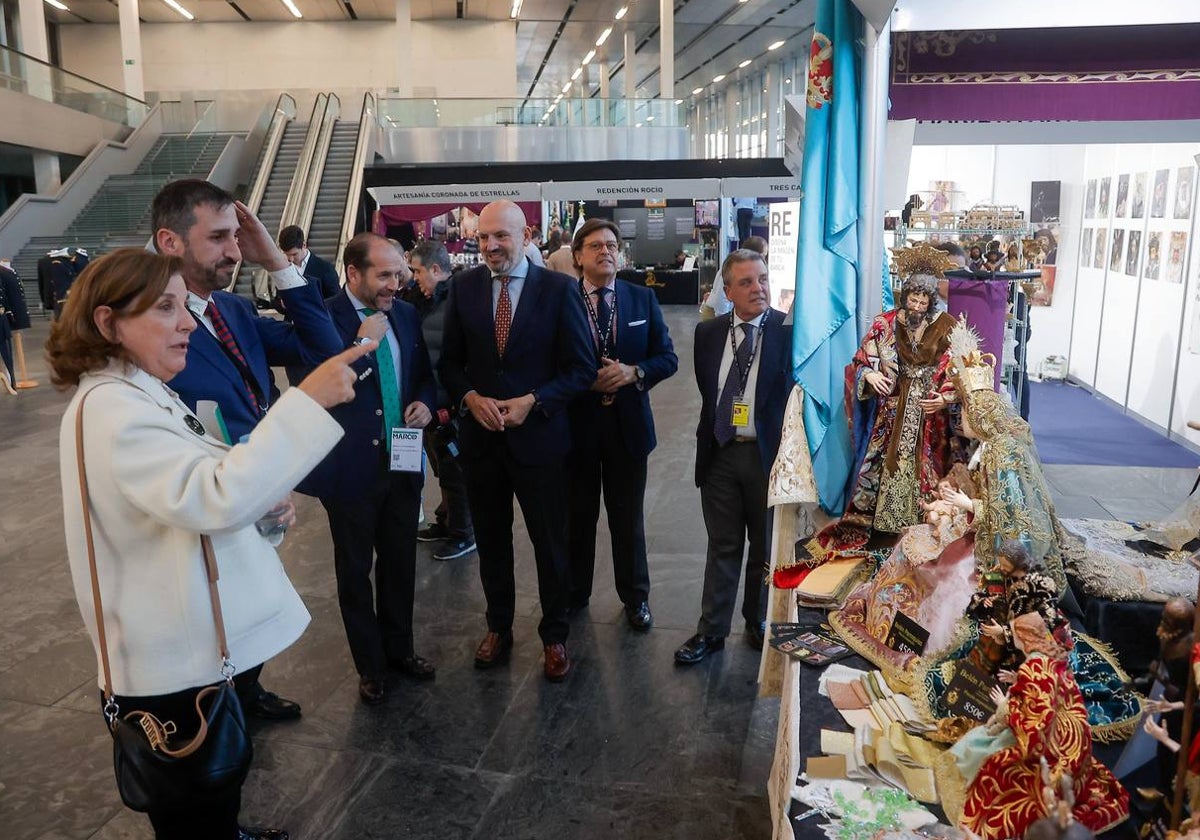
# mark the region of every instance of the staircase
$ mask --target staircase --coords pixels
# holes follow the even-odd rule
[[[308,249],[332,263],[336,257],[347,200],[359,129],[358,123],[340,119],[334,126],[329,149],[317,195],[313,216],[307,234]]]
[[[277,236],[285,204],[298,163],[308,129],[308,123],[299,123],[292,121],[286,125],[257,213],[258,217],[273,236]],[[259,268],[243,264],[238,273],[234,290],[238,294],[253,300],[253,275]]]
[[[232,137],[241,135],[227,133],[168,135],[161,137],[132,174],[110,176],[66,230],[61,235],[33,237],[13,258],[13,265],[25,284],[26,298],[33,310],[40,309],[37,287],[37,261],[49,251],[63,247],[83,247],[93,257],[124,246],[144,247],[151,235],[151,206],[154,195],[169,181],[187,177],[206,178]]]

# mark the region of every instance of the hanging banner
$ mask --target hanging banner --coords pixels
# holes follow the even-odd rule
[[[790,198],[798,202],[803,194],[798,180],[786,175],[777,177],[742,177],[721,179],[721,196],[731,198]]]
[[[625,200],[709,199],[720,196],[720,179],[668,179],[660,180],[648,179],[644,180],[599,181],[575,181],[549,182],[542,184],[542,199],[548,201],[559,200],[580,201]]]
[[[520,183],[498,183],[369,187],[367,191],[379,206],[425,204],[440,204],[452,202],[472,203],[487,202],[505,199],[518,202],[541,201],[541,184],[530,182]]]
[[[790,312],[795,294],[797,255],[798,257],[800,205],[799,201],[770,204],[768,211],[768,238],[769,242],[768,263],[771,297],[771,306],[786,312]]]

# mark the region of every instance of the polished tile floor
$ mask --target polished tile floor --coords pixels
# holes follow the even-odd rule
[[[337,610],[328,531],[319,504],[303,499],[300,522],[280,548],[286,566],[314,617],[305,637],[265,669],[264,684],[305,706],[301,721],[256,727],[256,761],[244,795],[244,822],[287,827],[298,840],[313,838],[685,838],[692,840],[770,837],[765,787],[772,752],[778,702],[756,698],[757,654],[736,637],[723,653],[692,669],[675,668],[671,653],[694,629],[702,583],[704,538],[697,490],[692,486],[693,426],[699,405],[691,369],[692,307],[671,307],[667,315],[680,357],[680,373],[653,392],[660,446],[651,458],[647,502],[654,630],[642,636],[627,629],[606,566],[603,524],[592,606],[573,623],[570,647],[578,668],[564,685],[550,685],[541,678],[535,579],[529,543],[518,533],[518,611],[516,656],[509,667],[482,673],[472,668],[472,653],[483,631],[483,598],[473,557],[439,564],[420,548],[417,596],[417,650],[438,664],[437,680],[420,684],[393,677],[383,706],[362,706]],[[97,710],[94,658],[74,600],[62,534],[56,434],[65,397],[48,387],[39,349],[48,327],[41,321],[27,336],[32,372],[43,386],[0,402],[0,835],[10,840],[149,838],[145,817],[123,810],[113,788],[109,740]],[[1191,488],[1192,470],[1062,466],[1046,470],[1064,516],[1136,518],[1164,513]]]

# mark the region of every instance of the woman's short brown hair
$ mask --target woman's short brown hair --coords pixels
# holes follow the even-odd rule
[[[104,336],[95,323],[94,312],[103,305],[114,310],[116,320],[133,317],[149,309],[163,293],[172,275],[180,272],[182,261],[177,257],[155,254],[139,248],[121,248],[98,258],[89,264],[72,286],[59,318],[52,326],[46,346],[47,359],[52,372],[51,380],[59,389],[77,385],[82,375],[106,367],[112,358],[128,359],[122,347]]]

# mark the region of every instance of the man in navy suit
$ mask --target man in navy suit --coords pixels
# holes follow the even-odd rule
[[[429,357],[415,308],[395,298],[406,266],[402,255],[389,240],[372,233],[356,235],[345,247],[346,285],[325,303],[345,346],[369,340],[380,342],[378,349],[353,365],[359,374],[355,400],[330,411],[347,432],[340,442],[300,486],[300,491],[319,497],[327,512],[333,541],[339,604],[351,652],[360,677],[359,692],[364,703],[374,705],[384,701],[384,670],[387,665],[420,680],[435,677],[434,665],[413,652],[413,615],[417,532],[423,472],[392,470],[390,441],[392,428],[426,428],[436,407],[436,392]],[[374,565],[375,584],[372,590],[371,572]]]
[[[587,390],[595,378],[595,357],[577,284],[569,277],[531,265],[523,253],[530,236],[522,210],[510,201],[489,203],[478,217],[478,244],[485,265],[454,277],[450,284],[439,373],[453,405],[460,407],[459,442],[486,601],[488,631],[475,654],[476,668],[488,668],[507,660],[512,649],[515,594],[512,524],[514,495],[519,502],[534,550],[542,614],[539,631],[544,647],[544,675],[553,682],[565,679],[571,667],[565,644],[568,633],[569,568],[565,532],[566,513],[564,460],[571,442],[565,408],[573,397]]]
[[[785,314],[769,307],[768,270],[761,254],[741,248],[728,255],[721,269],[724,291],[734,311],[697,325],[694,343],[695,375],[703,403],[697,433],[696,483],[700,490],[708,543],[701,613],[696,633],[675,652],[676,662],[693,665],[721,648],[730,630],[747,540],[749,544],[742,613],[749,645],[761,650],[766,603],[764,588],[769,538],[767,480],[780,444],[785,407],[792,387],[791,367],[792,329],[784,324]]]
[[[596,372],[590,391],[575,398],[568,407],[573,445],[567,462],[570,488],[569,545],[572,579],[572,608],[581,609],[590,598],[594,574],[596,531],[602,488],[611,537],[614,578],[630,627],[640,631],[649,630],[653,622],[648,603],[649,585],[644,519],[644,503],[648,456],[657,443],[649,398],[650,388],[676,373],[678,361],[654,291],[615,279],[620,242],[618,225],[606,219],[589,219],[577,231],[572,242],[573,261],[582,268],[582,278],[577,284],[590,321]]]
[[[268,409],[274,396],[270,365],[315,366],[344,349],[317,291],[289,263],[261,222],[240,202],[220,188],[203,180],[185,179],[168,183],[155,197],[152,208],[155,247],[161,253],[182,258],[188,306],[200,327],[191,334],[185,369],[168,384],[193,411],[201,400],[218,404],[231,443],[250,433]],[[292,324],[259,316],[251,302],[223,290],[232,282],[233,269],[242,258],[268,269],[295,320]],[[263,690],[256,681],[253,694],[244,699],[247,712],[270,720],[300,717],[300,705]]]
[[[308,283],[315,287],[322,300],[332,297],[338,293],[340,286],[337,272],[333,265],[312,252],[308,249],[303,229],[296,225],[288,225],[281,230],[278,237],[278,244],[288,261],[298,269]],[[308,368],[288,365],[285,370],[290,385],[297,385],[308,372]],[[284,299],[277,290],[272,304],[281,313],[285,321],[292,321]]]

